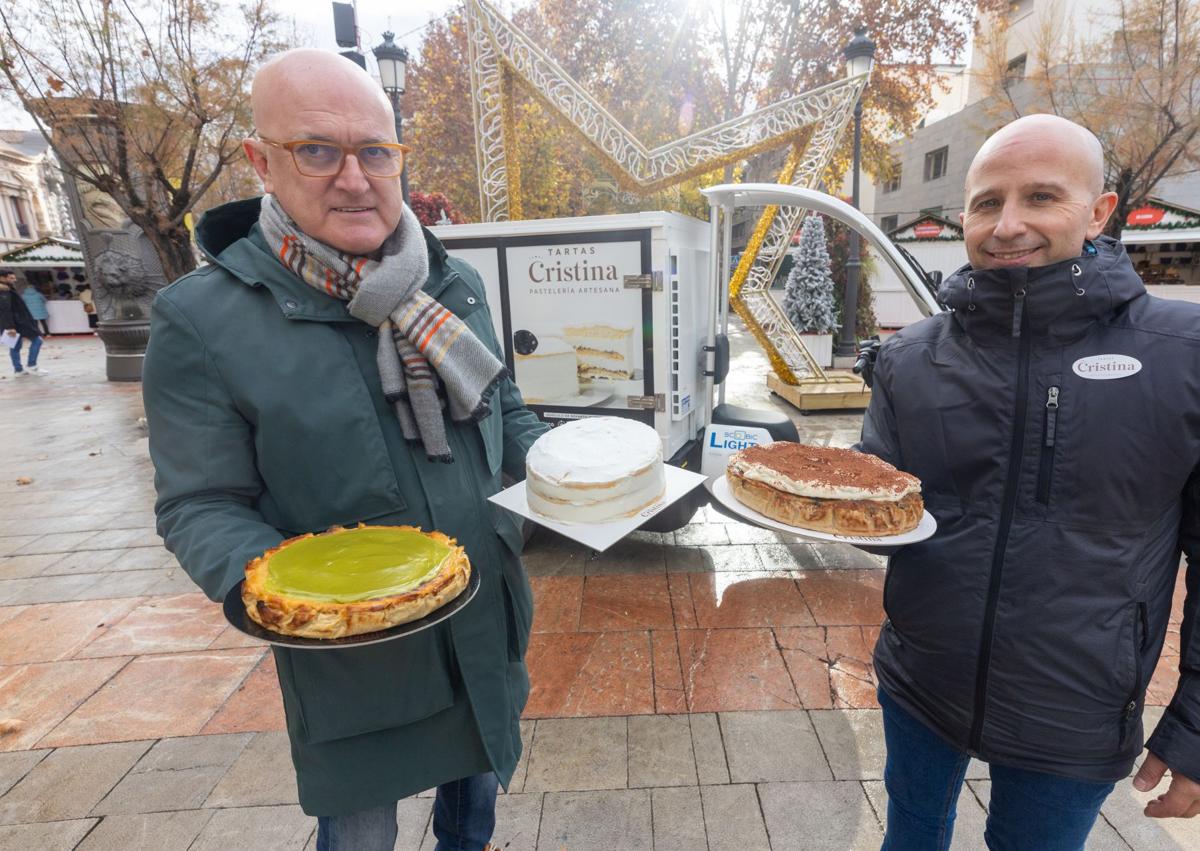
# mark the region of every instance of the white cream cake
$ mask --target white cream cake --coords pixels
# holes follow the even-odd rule
[[[634,377],[633,327],[618,327],[605,324],[590,324],[563,328],[563,337],[575,350],[579,359],[579,373],[581,381],[604,380],[626,380]]]
[[[576,523],[603,523],[631,516],[660,499],[665,491],[665,474],[661,440],[654,428],[634,420],[614,417],[589,417],[568,422],[541,436],[528,451],[526,489],[529,506],[535,512],[551,519]]]
[[[514,357],[517,382],[526,403],[541,403],[578,396],[580,392],[578,369],[578,360],[575,349],[560,337],[547,336],[539,339],[536,350],[527,355],[516,353]]]

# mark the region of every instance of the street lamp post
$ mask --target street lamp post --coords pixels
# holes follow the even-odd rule
[[[843,304],[843,318],[840,336],[836,349],[836,355],[854,357],[857,351],[856,324],[861,268],[859,233],[850,227],[846,268],[847,276]],[[854,77],[871,72],[876,45],[866,36],[866,30],[859,27],[854,37],[843,51],[848,77]],[[853,147],[852,206],[858,210],[860,202],[859,194],[861,147],[862,96],[856,102],[854,113],[854,138]]]
[[[394,32],[383,32],[383,43],[372,50],[379,69],[382,86],[393,107],[397,142],[403,142],[402,118],[400,100],[405,91],[406,71],[408,52],[405,48],[394,43]],[[407,163],[405,163],[401,175],[403,201],[407,206],[409,202],[409,193],[407,173]]]

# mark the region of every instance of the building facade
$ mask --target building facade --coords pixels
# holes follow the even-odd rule
[[[979,22],[967,78],[963,108],[933,115],[911,136],[893,143],[892,152],[899,173],[889,182],[877,181],[872,218],[884,232],[891,232],[922,215],[933,215],[956,221],[964,206],[963,189],[969,164],[986,138],[1015,115],[1038,111],[1035,106],[1038,94],[1024,77],[1041,51],[1065,46],[1060,42],[1068,36],[1092,41],[1111,35],[1119,23],[1111,5],[1100,0],[1019,0],[1011,6],[1004,37],[997,37],[999,22],[985,18]],[[1194,209],[1200,196],[1200,173],[1166,177],[1153,190],[1155,200]],[[1015,109],[1000,109],[996,100],[989,97],[989,85],[1002,62],[1005,68],[1006,94]]]
[[[37,130],[0,130],[0,255],[48,237],[54,237],[74,240],[75,236],[71,221],[64,178],[49,147]]]

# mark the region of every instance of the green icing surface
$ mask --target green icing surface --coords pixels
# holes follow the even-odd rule
[[[415,589],[434,576],[450,551],[449,547],[418,533],[388,528],[364,528],[298,540],[270,558],[265,590],[292,597],[346,603],[370,598],[402,594]]]

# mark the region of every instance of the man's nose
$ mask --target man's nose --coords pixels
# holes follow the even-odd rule
[[[365,191],[370,188],[370,182],[363,170],[356,155],[346,154],[342,167],[335,180],[335,186],[343,191],[359,193]]]
[[[1018,209],[1012,205],[1007,204],[1002,207],[999,218],[993,231],[993,235],[996,239],[1007,241],[1020,236],[1025,231],[1025,225]]]

